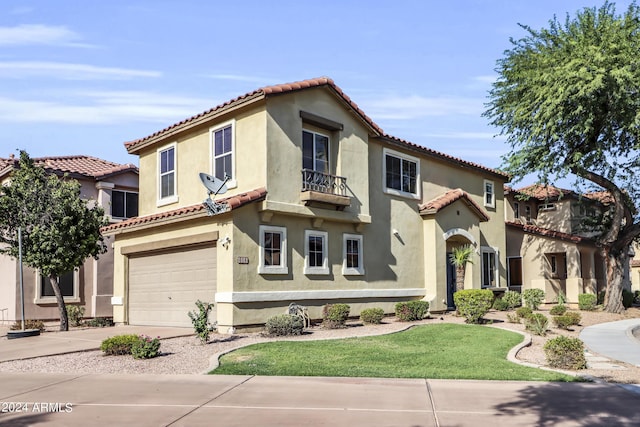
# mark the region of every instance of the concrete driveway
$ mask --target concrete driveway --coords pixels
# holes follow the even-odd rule
[[[0,426],[88,426],[134,425],[139,426],[359,426],[453,426],[460,427],[539,426],[640,426],[640,396],[615,385],[588,383],[558,383],[395,379],[293,377],[213,376],[181,375],[84,375],[0,373]]]

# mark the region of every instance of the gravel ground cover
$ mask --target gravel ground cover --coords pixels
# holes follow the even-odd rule
[[[310,332],[298,337],[274,338],[266,337],[259,333],[239,333],[231,336],[213,334],[210,343],[202,345],[195,336],[173,338],[162,340],[161,351],[163,356],[146,360],[137,360],[129,356],[103,356],[102,351],[91,351],[0,363],[0,372],[34,372],[86,374],[90,373],[203,374],[217,365],[217,360],[220,355],[237,348],[255,343],[277,340],[317,340],[376,335],[397,332],[415,325],[446,322],[455,323],[464,323],[463,319],[452,314],[434,315],[430,318],[417,322],[397,322],[394,317],[385,318],[384,323],[380,325],[363,325],[358,322],[349,322],[346,329],[324,329],[319,326],[312,327]],[[559,330],[551,325],[546,337],[532,336],[532,344],[520,350],[517,355],[518,360],[543,366],[546,362],[543,347],[545,341],[560,334],[576,337],[585,326],[601,323],[640,317],[640,308],[631,308],[621,315],[602,312],[582,312],[582,323],[569,331]],[[578,373],[601,378],[609,382],[624,383],[640,383],[640,368],[620,362],[616,362],[620,369],[586,369]],[[492,326],[521,332],[525,332],[523,324],[510,323],[506,321],[506,312],[491,311],[485,318],[492,322]],[[548,308],[544,308],[540,311],[549,317]],[[0,338],[0,346],[5,338]]]

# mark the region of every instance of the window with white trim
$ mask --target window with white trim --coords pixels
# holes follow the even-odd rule
[[[383,187],[385,192],[391,194],[414,198],[419,198],[420,169],[420,162],[418,158],[414,157],[387,149],[383,149]]]
[[[75,269],[75,270],[67,272],[58,277],[58,282],[63,298],[65,302],[80,302],[79,289],[79,269]],[[35,303],[51,303],[56,301],[54,292],[49,277],[44,275],[37,271],[36,276],[36,298]]]
[[[303,156],[302,161],[303,165],[303,169],[310,170],[326,174],[330,174],[329,161],[329,136],[307,130],[303,130]]]
[[[313,230],[305,230],[305,257],[304,274],[329,274],[328,253],[328,233],[326,232]]]
[[[232,187],[236,186],[234,149],[235,145],[234,136],[234,122],[230,122],[214,128],[210,130],[213,160],[213,175],[220,180],[224,181],[226,177],[230,177],[227,186]]]
[[[343,234],[343,266],[342,271],[343,275],[364,275],[363,250],[363,235],[347,234]]]
[[[111,195],[111,216],[114,218],[123,218],[121,219],[136,217],[138,216],[138,192],[133,192],[117,190],[112,190]]]
[[[495,207],[495,200],[494,181],[484,180],[484,206],[489,207]]]
[[[481,266],[482,280],[481,287],[494,287],[498,286],[498,258],[496,249],[489,247],[481,247]]]
[[[259,228],[259,241],[260,247],[258,272],[261,274],[288,274],[287,257],[287,233],[285,227],[281,227],[261,225]]]
[[[177,193],[177,164],[176,160],[177,148],[177,144],[174,143],[169,146],[162,148],[158,150],[158,186],[158,200],[159,204],[164,204],[176,202],[178,200]]]

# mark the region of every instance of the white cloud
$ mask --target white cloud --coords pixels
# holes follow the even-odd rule
[[[482,76],[477,76],[472,79],[478,82],[491,84],[495,82],[499,76],[495,75],[486,75]]]
[[[126,79],[138,77],[159,77],[162,75],[159,71],[130,69],[111,67],[101,67],[83,64],[31,61],[24,61],[22,62],[0,62],[0,77],[19,78],[38,76],[42,76],[51,77],[68,80],[84,80],[107,79],[113,80]]]
[[[204,74],[201,76],[208,78],[220,80],[225,80],[246,82],[262,84],[266,84],[270,82],[270,80],[262,77],[228,74]]]
[[[50,26],[37,24],[33,25],[24,24],[12,27],[0,27],[0,46],[47,45],[54,45],[78,47],[90,47],[90,45],[79,42],[81,36],[73,31],[64,26]]]
[[[484,108],[484,99],[457,97],[425,97],[414,95],[406,97],[393,96],[371,99],[360,104],[364,111],[375,120],[412,120],[427,117],[456,115],[475,116],[479,116],[482,112]]]
[[[424,134],[425,137],[433,138],[448,139],[458,139],[456,140],[465,139],[488,139],[505,140],[507,139],[501,136],[496,136],[496,133],[486,132],[471,132],[451,131],[453,132],[429,133]]]
[[[165,96],[160,94],[134,91],[135,92],[106,92],[70,93],[64,102],[57,100],[28,100],[0,97],[0,122],[79,124],[117,124],[137,122],[172,123],[194,115],[211,106],[209,100],[176,96]]]

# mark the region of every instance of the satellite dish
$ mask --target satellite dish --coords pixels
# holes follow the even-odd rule
[[[199,176],[203,184],[208,191],[209,195],[214,194],[214,195],[227,193],[228,189],[226,183],[230,177],[226,176],[224,181],[223,181],[211,175],[204,173],[200,173]]]

